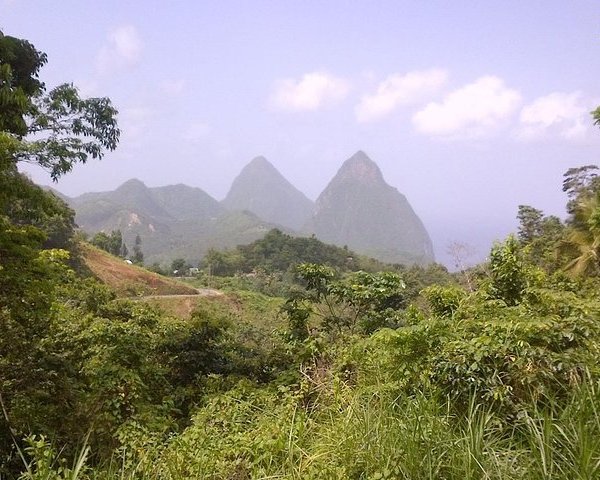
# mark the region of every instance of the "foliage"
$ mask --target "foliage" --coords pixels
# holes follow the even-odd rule
[[[600,305],[596,300],[577,300],[573,294],[567,295],[546,291],[532,293],[526,301],[515,307],[507,307],[493,299],[486,300],[475,296],[463,300],[451,319],[442,316],[432,319],[424,319],[407,328],[379,332],[352,355],[352,363],[365,365],[361,378],[370,384],[383,385],[397,394],[401,392],[410,393],[429,388],[439,389],[453,399],[453,404],[463,407],[474,394],[478,401],[505,415],[517,415],[520,409],[534,401],[556,401],[564,397],[572,387],[582,381],[584,365],[598,374],[597,351],[600,331],[596,321]]]
[[[131,258],[131,261],[135,264],[139,265],[143,264],[144,255],[143,254],[141,246],[142,245],[142,241],[140,236],[136,234],[133,250],[133,254]]]
[[[186,273],[186,271],[189,267],[189,266],[186,260],[182,258],[178,258],[174,260],[173,261],[171,265],[171,272],[176,275],[182,275]]]
[[[0,101],[4,107],[0,116],[1,136],[14,135],[19,139],[19,147],[11,154],[13,168],[18,162],[35,163],[48,170],[54,180],[72,169],[76,162],[86,163],[88,157],[102,158],[105,150],[115,150],[120,135],[115,118],[117,113],[107,98],[80,99],[76,87],[68,84],[61,85],[45,93],[45,86],[37,78],[38,71],[46,62],[46,55],[36,50],[29,42],[0,34]]]
[[[592,193],[588,193],[579,196],[571,207],[572,215],[570,221],[570,226],[567,231],[566,238],[561,246],[564,251],[568,251],[574,258],[564,267],[574,275],[591,274],[598,274],[600,265],[600,189]]]
[[[466,296],[466,292],[460,288],[455,286],[445,286],[433,285],[426,288],[421,292],[427,301],[432,314],[437,317],[446,318],[452,318],[454,314],[460,306],[461,302]]]
[[[384,326],[390,326],[396,323],[398,310],[405,306],[404,283],[398,274],[390,272],[383,272],[376,274],[361,272],[352,273],[342,280],[335,280],[335,270],[325,266],[313,264],[300,264],[297,268],[298,273],[305,285],[305,291],[292,294],[283,308],[289,319],[292,336],[299,338],[305,337],[310,314],[319,319],[319,328],[330,333],[342,334],[344,331],[370,333]]]
[[[289,271],[301,263],[323,264],[346,271],[355,271],[361,269],[372,271],[384,269],[384,264],[375,260],[364,258],[346,248],[325,244],[314,237],[295,237],[283,233],[279,230],[273,229],[266,234],[263,238],[248,245],[240,245],[234,250],[222,252],[212,249],[207,254],[203,260],[202,265],[206,267],[210,264],[212,275],[232,275],[237,272],[243,272],[248,273],[260,268],[268,273]]]
[[[490,282],[488,288],[488,292],[492,297],[503,301],[510,306],[518,304],[522,299],[526,288],[533,279],[531,269],[526,265],[518,242],[514,236],[509,236],[507,240],[501,244],[499,243],[493,246],[490,255]]]
[[[54,435],[62,430],[65,423],[58,413],[65,405],[78,404],[73,372],[78,370],[77,365],[68,363],[57,349],[57,329],[62,320],[58,313],[58,293],[62,285],[73,281],[74,273],[67,268],[68,252],[59,248],[72,249],[73,213],[61,200],[35,185],[18,172],[18,162],[32,162],[50,170],[54,179],[71,169],[75,162],[85,162],[88,157],[100,158],[106,149],[115,149],[119,133],[115,118],[116,113],[108,99],[81,100],[73,86],[57,87],[46,94],[44,84],[38,80],[38,71],[46,62],[46,55],[38,51],[28,42],[0,33],[0,163],[0,321],[3,333],[0,342],[0,384],[5,422],[20,436],[34,430]],[[12,437],[4,427],[0,432],[0,471],[11,462]]]
[[[595,165],[586,165],[584,166],[571,168],[567,170],[563,176],[564,177],[562,190],[566,193],[569,199],[567,206],[567,211],[572,214],[575,206],[579,198],[593,194],[600,186],[600,180],[597,172],[599,168]]]
[[[28,128],[25,116],[33,111],[34,107],[31,99],[39,94],[44,88],[44,84],[38,80],[38,71],[47,61],[47,55],[40,52],[28,41],[4,35],[0,30],[0,112],[0,131],[9,132],[18,136],[24,136],[28,132]]]
[[[116,230],[107,235],[105,232],[99,232],[94,235],[90,241],[91,244],[115,256],[122,256],[126,248],[126,247],[123,241],[121,230]]]

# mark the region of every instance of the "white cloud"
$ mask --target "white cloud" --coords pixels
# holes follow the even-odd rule
[[[316,110],[325,105],[337,102],[345,98],[350,89],[349,83],[345,80],[322,72],[314,72],[303,75],[300,80],[290,79],[285,79],[279,82],[274,92],[271,96],[270,101],[271,106],[277,109],[289,111],[311,111]]]
[[[206,123],[200,122],[194,122],[187,127],[183,133],[182,136],[183,139],[189,142],[197,142],[201,140],[207,136],[210,131],[210,127]]]
[[[484,76],[469,84],[448,94],[441,103],[431,102],[415,114],[412,119],[415,127],[419,132],[431,135],[458,138],[471,138],[489,134],[515,112],[521,101],[521,96],[518,91],[506,87],[503,80],[494,76]]]
[[[590,106],[584,103],[581,92],[564,93],[559,91],[539,98],[521,109],[520,118],[521,125],[517,137],[527,140],[543,138],[547,135],[558,135],[569,140],[576,140],[585,137],[588,130]]]
[[[117,70],[133,66],[139,61],[142,51],[142,42],[135,27],[131,25],[125,25],[112,30],[107,37],[108,42],[100,50],[97,56],[96,63],[97,68],[100,73],[105,74]]]
[[[422,101],[428,96],[437,91],[446,81],[448,72],[438,69],[409,72],[403,75],[395,74],[389,76],[379,84],[376,93],[363,96],[355,111],[356,117],[359,122],[368,122],[377,120],[387,115],[400,106]]]

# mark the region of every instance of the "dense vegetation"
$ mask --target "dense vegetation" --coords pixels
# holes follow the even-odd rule
[[[316,248],[315,239],[294,239],[274,230],[262,241],[220,255],[239,257],[244,269],[258,268],[295,277],[279,310],[261,293],[238,292],[236,309],[253,315],[233,316],[214,302],[198,308],[189,319],[170,316],[145,302],[124,299],[68,262],[77,255],[72,213],[60,200],[27,181],[16,169],[20,160],[37,161],[58,177],[73,166],[116,146],[118,131],[108,99],[81,100],[70,85],[47,93],[36,76],[46,57],[25,41],[0,35],[0,340],[0,477],[29,479],[180,478],[499,479],[535,478],[592,479],[600,477],[600,323],[599,318],[600,186],[595,167],[572,168],[565,177],[569,216],[564,223],[528,205],[519,209],[520,232],[492,248],[489,262],[469,273],[469,284],[453,281],[440,268],[355,271],[347,267],[349,252]],[[37,126],[51,129],[45,141],[34,135]],[[315,248],[321,257],[306,257]]]

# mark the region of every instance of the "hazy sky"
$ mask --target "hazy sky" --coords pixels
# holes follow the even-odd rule
[[[49,56],[41,76],[49,87],[73,81],[86,96],[109,96],[118,108],[122,139],[118,150],[65,176],[56,187],[68,195],[112,189],[133,176],[152,186],[181,183],[201,188],[221,200],[240,169],[255,156],[264,155],[298,188],[314,200],[345,159],[361,148],[380,166],[387,181],[405,194],[431,234],[438,259],[447,262],[446,247],[455,240],[475,246],[478,258],[485,257],[492,241],[515,229],[517,205],[526,203],[563,217],[565,198],[561,191],[562,174],[568,167],[600,162],[600,130],[592,125],[588,112],[600,104],[600,2],[596,1],[282,1],[182,1],[0,0],[0,31],[27,39]],[[30,170],[36,182],[51,183],[43,172]]]

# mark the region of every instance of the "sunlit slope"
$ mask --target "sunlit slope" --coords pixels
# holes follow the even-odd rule
[[[176,295],[198,295],[198,290],[173,279],[167,278],[139,267],[127,263],[122,259],[111,255],[87,243],[81,243],[79,247],[86,266],[100,281],[109,286],[122,296]]]

